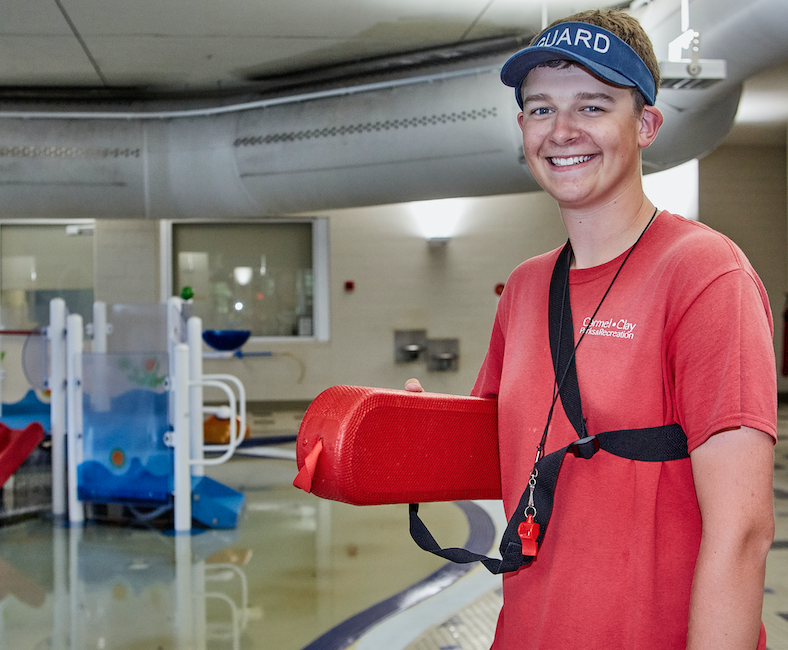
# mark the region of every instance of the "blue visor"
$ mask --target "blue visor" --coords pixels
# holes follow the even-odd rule
[[[521,109],[523,105],[521,87],[527,75],[533,68],[552,60],[567,60],[577,62],[605,81],[614,85],[635,88],[641,92],[650,106],[656,101],[656,86],[653,76],[644,62],[630,46],[610,31],[591,24],[579,22],[565,22],[557,25],[544,32],[536,43],[514,54],[503,66],[501,76],[503,83],[514,88],[517,101]]]

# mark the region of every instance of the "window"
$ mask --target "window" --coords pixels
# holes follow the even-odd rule
[[[61,221],[57,223],[17,223],[7,222],[0,224],[0,311],[3,327],[7,329],[27,329],[46,326],[49,321],[49,301],[57,296],[64,299],[71,313],[78,313],[91,323],[94,291],[94,280],[92,222],[68,223]]]
[[[172,295],[181,295],[186,286],[193,292],[193,313],[202,318],[204,329],[233,329],[250,330],[253,337],[293,337],[327,339],[327,223],[325,219],[279,220],[251,222],[193,222],[172,224]]]

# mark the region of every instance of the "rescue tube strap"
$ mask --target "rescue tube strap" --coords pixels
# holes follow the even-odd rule
[[[566,368],[566,376],[560,385],[561,404],[580,438],[565,447],[541,457],[534,467],[538,472],[538,481],[533,492],[534,519],[540,526],[537,545],[541,545],[552,513],[555,488],[565,455],[570,452],[578,458],[590,459],[600,449],[617,456],[637,461],[662,462],[688,458],[687,439],[680,425],[676,424],[645,428],[609,431],[590,436],[586,432],[574,359],[574,344],[573,327],[567,287],[571,250],[567,242],[556,263],[551,280],[549,302],[549,324],[551,349],[557,377],[559,368]],[[502,558],[492,558],[460,548],[441,548],[418,516],[418,504],[409,504],[410,535],[422,549],[455,563],[469,563],[479,561],[493,574],[515,571],[533,562],[533,556],[523,555],[521,538],[518,534],[519,525],[526,520],[526,510],[529,506],[530,490],[527,486],[505,530],[499,549]]]

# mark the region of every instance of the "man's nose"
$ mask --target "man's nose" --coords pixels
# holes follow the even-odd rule
[[[554,117],[551,137],[554,142],[558,144],[566,144],[576,139],[579,134],[579,130],[576,117],[573,114],[565,112],[557,112]]]

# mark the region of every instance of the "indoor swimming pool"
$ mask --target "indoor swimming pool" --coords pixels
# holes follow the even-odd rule
[[[408,535],[407,506],[356,507],[321,500],[290,486],[296,469],[292,460],[243,456],[210,471],[213,477],[246,494],[247,506],[236,530],[209,530],[190,536],[171,536],[158,531],[94,523],[72,528],[56,525],[45,515],[0,527],[0,650],[94,649],[99,650],[241,649],[256,650],[487,650],[501,602],[498,580],[479,567],[468,570],[451,565],[418,549]],[[780,441],[775,454],[775,507],[777,531],[769,558],[763,617],[771,650],[788,650],[788,441],[788,407],[780,408]],[[497,545],[502,519],[499,503],[483,502],[467,504],[433,504],[422,507],[425,520],[443,545],[471,544],[481,550]]]

